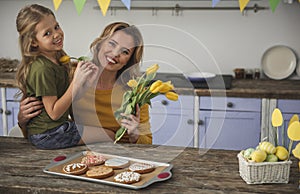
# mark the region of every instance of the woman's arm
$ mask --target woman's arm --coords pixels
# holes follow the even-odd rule
[[[19,126],[22,130],[24,137],[27,137],[26,126],[29,120],[35,117],[41,113],[43,106],[43,102],[34,97],[26,97],[28,98],[24,98],[20,103],[19,111],[18,116],[18,124]]]

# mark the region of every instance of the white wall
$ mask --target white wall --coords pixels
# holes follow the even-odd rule
[[[262,10],[255,14],[252,10],[247,11],[245,15],[241,14],[239,10],[224,11],[218,10],[198,10],[194,11],[188,10],[181,12],[178,16],[170,11],[159,10],[156,15],[149,10],[118,10],[114,13],[108,10],[107,15],[103,16],[99,9],[93,9],[98,6],[97,0],[87,0],[80,17],[77,13],[72,0],[63,0],[59,10],[55,14],[65,33],[65,49],[71,56],[79,56],[87,54],[89,45],[108,23],[115,21],[125,21],[138,26],[142,32],[145,43],[144,68],[157,61],[161,66],[160,72],[187,72],[199,70],[227,74],[233,74],[233,69],[237,67],[250,68],[260,68],[260,60],[265,50],[274,45],[286,45],[293,49],[298,57],[300,53],[300,4],[297,0],[291,5],[280,2],[274,14],[271,10]],[[0,24],[1,28],[0,45],[0,57],[20,58],[17,40],[18,36],[15,25],[16,14],[25,4],[39,3],[54,10],[52,0],[0,0]],[[211,6],[211,1],[189,1],[184,3],[176,1],[160,2],[155,1],[145,2],[132,1],[132,6],[147,5],[161,6],[168,5],[174,6],[176,2],[183,6]],[[223,0],[217,6],[233,6],[238,7],[238,1]],[[251,0],[249,5],[257,3],[261,6],[269,7],[267,0],[257,1]],[[125,6],[117,1],[112,1],[113,5]]]

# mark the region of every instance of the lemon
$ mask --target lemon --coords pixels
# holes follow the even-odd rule
[[[262,151],[263,150],[268,154],[274,154],[276,152],[276,148],[275,147],[272,143],[265,141],[260,143],[259,142],[259,147]]]
[[[255,150],[251,155],[251,159],[256,162],[262,162],[266,159],[267,155],[265,151],[261,150]]]
[[[275,155],[281,160],[286,160],[288,157],[288,152],[286,148],[282,146],[277,146],[276,149],[276,151]]]

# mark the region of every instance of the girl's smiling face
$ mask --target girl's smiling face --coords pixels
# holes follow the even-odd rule
[[[133,37],[120,30],[121,31],[116,31],[111,37],[106,40],[100,45],[100,49],[98,53],[98,58],[102,67],[106,70],[116,72],[126,65],[133,53],[134,49],[135,46]]]
[[[37,40],[33,41],[32,46],[37,47],[39,51],[42,54],[50,58],[54,57],[56,52],[62,50],[63,48],[64,33],[60,27],[54,16],[49,14],[50,15],[45,15],[43,19],[38,23],[35,29],[36,33],[36,39]]]

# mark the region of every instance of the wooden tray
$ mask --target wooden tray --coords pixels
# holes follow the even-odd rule
[[[119,158],[129,160],[131,164],[137,162],[143,163],[147,163],[151,164],[155,166],[155,170],[149,173],[141,174],[141,179],[139,182],[132,184],[126,184],[114,182],[114,177],[121,172],[128,170],[129,167],[113,171],[116,173],[112,176],[104,179],[87,178],[85,174],[81,175],[72,175],[64,173],[62,169],[66,165],[72,163],[79,162],[80,164],[82,158],[86,155],[87,151],[83,151],[66,157],[66,159],[57,162],[53,161],[43,169],[43,172],[50,174],[62,176],[69,178],[79,179],[80,180],[106,184],[128,188],[133,189],[139,189],[144,188],[156,182],[164,181],[171,178],[172,175],[171,170],[173,166],[172,164],[156,162],[152,161],[138,159],[107,154],[96,152],[103,156],[107,159],[114,158]]]

